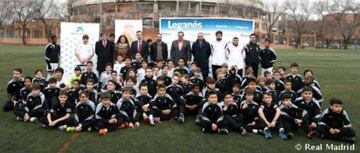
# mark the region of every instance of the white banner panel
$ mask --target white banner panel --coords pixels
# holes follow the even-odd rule
[[[131,42],[137,39],[136,36],[136,31],[142,31],[142,24],[143,26],[142,20],[115,20],[115,44],[120,35],[125,35],[129,41],[130,45],[131,43]]]
[[[95,48],[95,44],[99,39],[99,24],[97,23],[77,23],[61,22],[61,35],[60,39],[61,45],[61,49],[60,66],[65,69],[64,70],[64,80],[68,80],[73,73],[74,69],[77,65],[78,63],[76,59],[75,52],[75,51],[78,46],[78,45],[82,44],[82,36],[86,33],[89,37],[89,44]],[[96,64],[97,58],[95,53],[92,61],[94,62],[94,69],[96,72]]]

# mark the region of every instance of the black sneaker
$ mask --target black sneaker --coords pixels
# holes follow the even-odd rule
[[[287,135],[288,139],[290,139],[294,138],[294,134],[292,132],[288,132]]]
[[[343,141],[351,144],[355,143],[355,141],[356,141],[354,137],[345,137],[340,139]]]
[[[224,128],[222,128],[218,130],[218,134],[225,135],[229,134],[228,133],[228,130]]]

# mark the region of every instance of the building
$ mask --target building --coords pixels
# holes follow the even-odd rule
[[[253,19],[255,22],[255,33],[260,35],[266,32],[263,16],[264,16],[262,0],[71,0],[67,2],[73,2],[70,9],[71,21],[74,22],[92,22],[101,23],[101,32],[110,33],[114,33],[114,19],[143,19],[144,36],[147,40],[149,38],[154,40],[159,29],[159,17],[227,17]],[[46,44],[48,39],[46,37],[45,33],[58,34],[60,33],[60,20],[47,20],[47,22],[54,22],[51,25],[50,31],[45,32],[41,21],[33,20],[28,25],[26,31],[26,40],[27,44]],[[21,43],[22,29],[16,22],[15,23],[1,28],[0,33],[0,43]]]

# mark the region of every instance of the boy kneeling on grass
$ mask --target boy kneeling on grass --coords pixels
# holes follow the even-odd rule
[[[317,130],[320,133],[320,137],[324,139],[328,139],[344,141],[350,143],[355,143],[355,133],[351,127],[351,123],[348,116],[346,111],[344,110],[343,109],[343,104],[342,100],[336,98],[332,98],[328,101],[330,102],[330,107],[324,110],[324,111],[321,116]]]

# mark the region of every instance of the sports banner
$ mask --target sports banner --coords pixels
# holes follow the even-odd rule
[[[249,35],[254,32],[254,21],[252,20],[236,18],[160,18],[159,26],[159,30],[162,35],[162,40],[168,44],[169,49],[172,42],[177,39],[177,35],[179,31],[184,31],[184,39],[188,40],[192,43],[197,40],[197,35],[200,31],[204,33],[205,40],[211,43],[216,40],[215,33],[216,31],[221,30],[223,33],[223,40],[231,42],[233,37],[238,37],[240,45],[246,45],[249,41]]]
[[[115,20],[115,41],[116,43],[120,35],[125,35],[129,41],[130,45],[131,43],[131,42],[137,39],[136,36],[136,31],[142,31],[142,24],[143,26],[142,20]]]
[[[76,59],[75,52],[76,49],[79,44],[82,44],[82,36],[86,33],[89,37],[89,44],[95,48],[95,44],[99,39],[99,24],[97,23],[77,23],[61,22],[61,33],[60,42],[61,48],[60,65],[64,70],[64,80],[68,80],[73,73],[74,69],[77,65],[78,64]],[[92,60],[94,64],[94,69],[96,72],[96,64],[97,58],[95,52]]]

